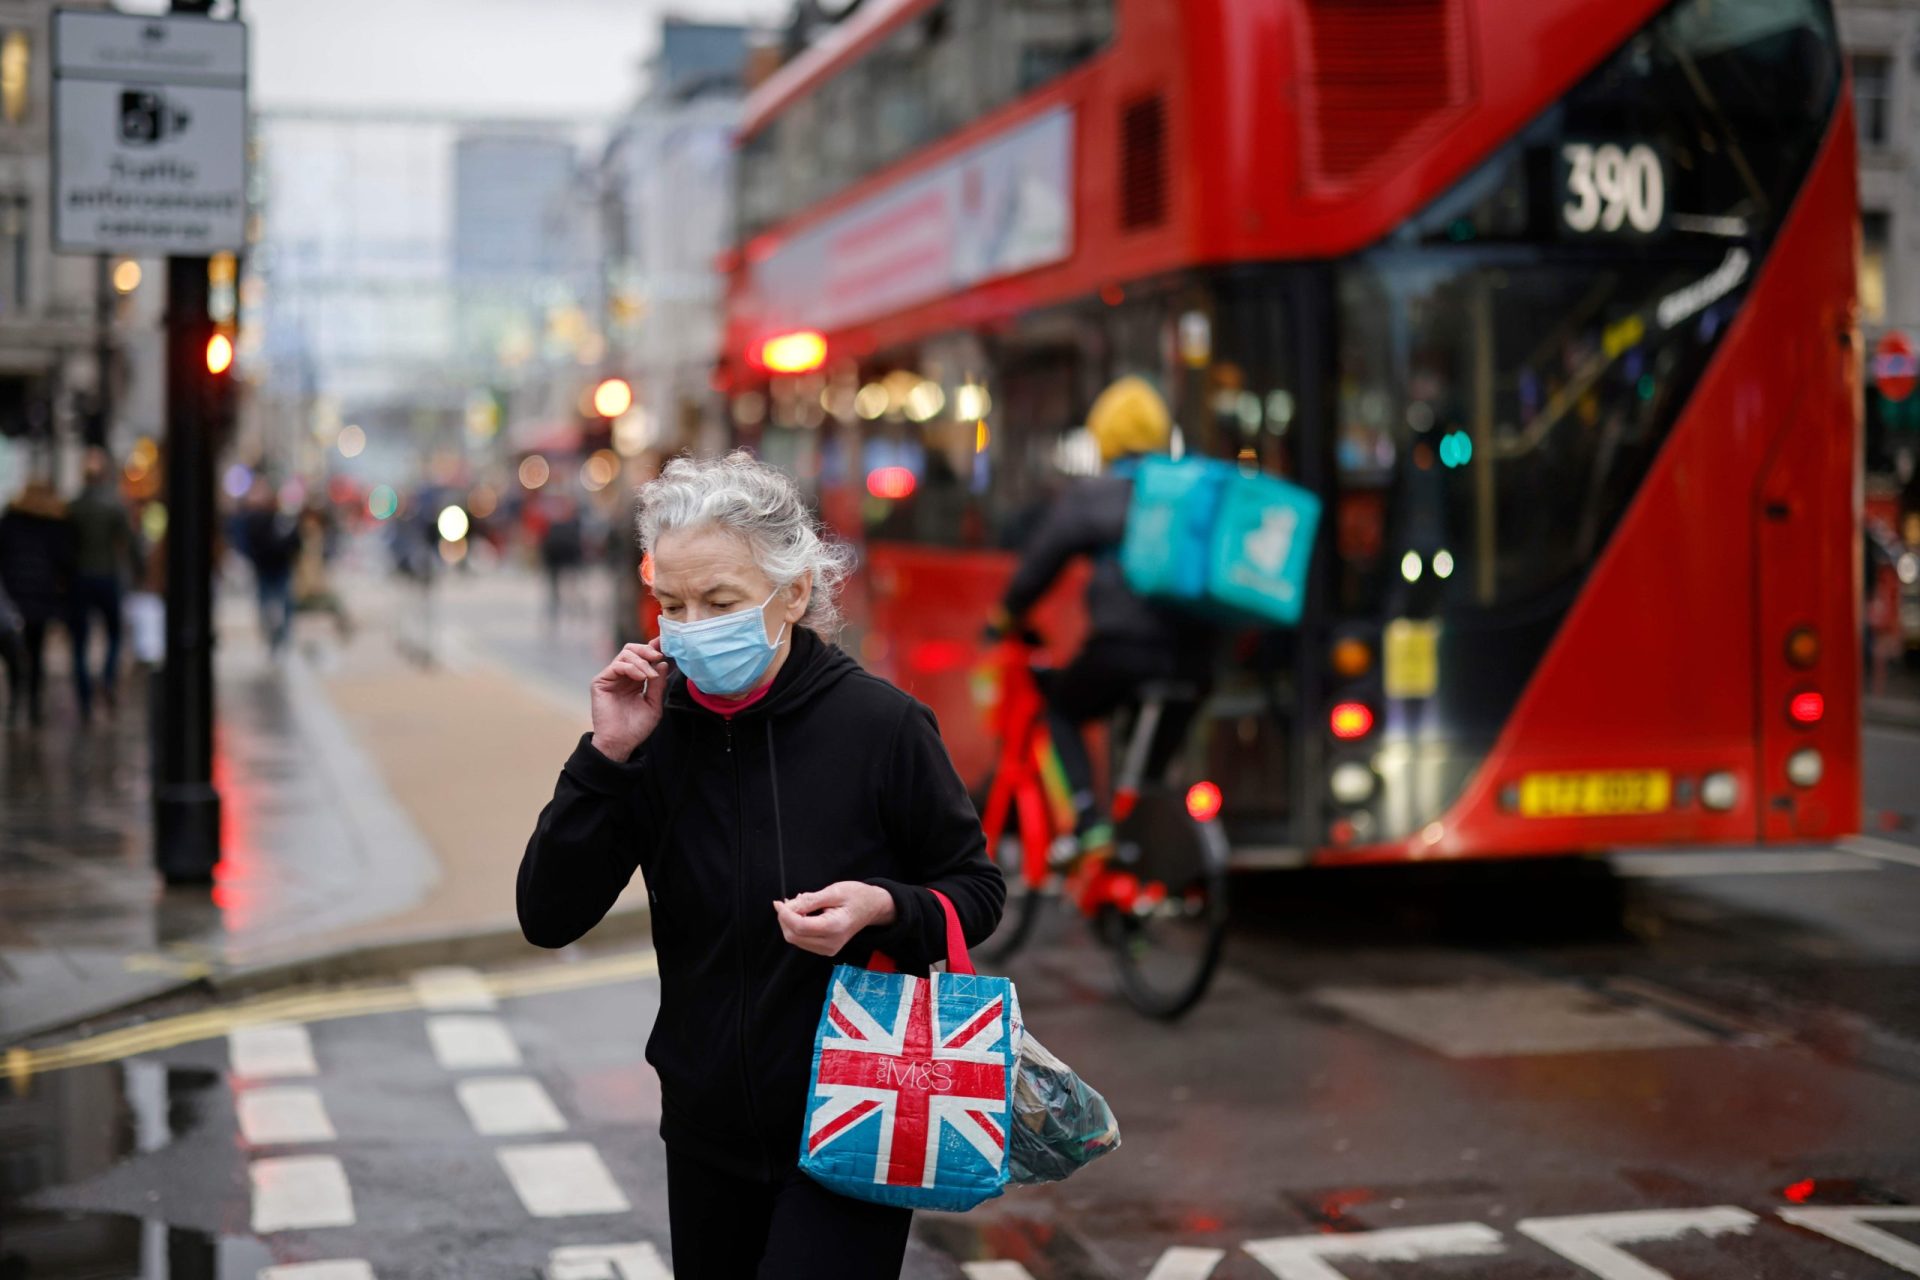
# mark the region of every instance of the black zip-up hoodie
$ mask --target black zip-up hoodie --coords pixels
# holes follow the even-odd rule
[[[1005,891],[1000,871],[987,856],[976,810],[951,763],[930,710],[803,628],[794,628],[792,650],[765,698],[727,719],[694,703],[677,671],[671,676],[661,723],[627,763],[611,761],[584,737],[567,762],[527,848],[518,874],[517,909],[525,937],[540,947],[565,947],[598,923],[638,868],[648,888],[661,983],[661,1007],[646,1050],[663,1086],[662,1137],[671,1147],[736,1175],[766,1179],[789,1169],[797,1159],[815,1029],[834,961],[793,947],[781,935],[772,902],[843,880],[863,880],[889,891],[897,920],[854,937],[840,958],[856,964],[882,949],[905,971],[922,973],[944,955],[945,919],[930,887],[952,900],[970,944],[985,938],[998,924]]]

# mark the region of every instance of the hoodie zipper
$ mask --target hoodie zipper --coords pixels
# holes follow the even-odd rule
[[[736,806],[735,837],[735,874],[737,909],[735,928],[737,971],[739,989],[738,1012],[738,1035],[741,1077],[748,1121],[764,1168],[770,1167],[766,1161],[764,1140],[758,1121],[751,1076],[748,1043],[748,1010],[749,994],[746,920],[748,910],[744,845],[744,806],[738,757],[734,749],[732,720],[723,718],[724,742],[733,778]]]

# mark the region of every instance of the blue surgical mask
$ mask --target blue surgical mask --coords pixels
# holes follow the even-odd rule
[[[758,608],[723,614],[689,623],[660,617],[661,649],[702,692],[722,696],[733,696],[747,692],[761,679],[774,658],[786,630],[784,622],[779,636],[770,642],[764,630],[764,609],[779,593],[777,588]]]

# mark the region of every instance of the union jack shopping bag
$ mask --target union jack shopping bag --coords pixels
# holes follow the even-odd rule
[[[1007,1135],[1015,1058],[1014,1030],[1015,992],[1008,979],[974,973],[952,902],[936,892],[947,918],[948,971],[924,979],[895,972],[889,959],[876,953],[872,968],[836,965],[817,1033],[799,1167],[829,1189],[858,1199],[918,1209],[964,1211],[1001,1193],[1008,1179]]]

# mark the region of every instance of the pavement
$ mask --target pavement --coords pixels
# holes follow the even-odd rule
[[[367,565],[346,570],[358,626],[344,642],[325,619],[301,618],[288,654],[270,657],[255,628],[243,580],[228,584],[218,608],[216,782],[223,796],[223,853],[212,888],[166,888],[150,865],[147,672],[130,671],[119,706],[90,725],[78,725],[58,636],[54,638],[47,724],[0,737],[0,1045],[201,982],[232,989],[416,963],[525,956],[512,904],[513,874],[531,821],[586,719],[584,685],[605,642],[597,593],[552,629],[544,623],[539,583],[520,572],[439,584],[435,610],[452,600],[509,648],[523,644],[547,662],[507,664],[437,616],[424,654],[421,602]],[[645,895],[636,884],[615,910],[606,937],[637,934]]]

